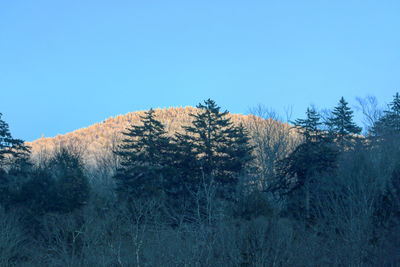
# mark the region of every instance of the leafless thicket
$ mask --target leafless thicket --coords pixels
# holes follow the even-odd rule
[[[300,142],[299,137],[287,122],[290,120],[290,111],[287,112],[287,121],[285,124],[281,122],[280,116],[274,111],[262,105],[259,105],[250,109],[250,116],[247,125],[246,125],[249,131],[252,143],[254,146],[255,160],[255,164],[258,174],[256,179],[258,184],[262,190],[266,190],[271,182],[271,178],[275,176],[275,162],[287,156]]]

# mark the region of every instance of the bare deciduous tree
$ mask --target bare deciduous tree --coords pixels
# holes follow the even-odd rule
[[[255,147],[254,151],[255,155],[256,168],[258,169],[259,176],[257,180],[258,185],[263,190],[267,189],[269,185],[269,179],[275,175],[275,162],[287,156],[290,151],[292,151],[299,141],[296,133],[292,131],[290,126],[281,122],[279,115],[273,110],[261,105],[259,105],[249,110],[251,115],[247,125],[250,134],[252,143]],[[288,110],[288,118],[291,110]]]
[[[368,135],[375,124],[381,117],[383,113],[383,109],[379,106],[377,98],[374,96],[366,96],[365,98],[357,97],[356,100],[358,104],[355,108],[363,114],[363,118],[362,123],[363,121],[365,132],[363,134]]]

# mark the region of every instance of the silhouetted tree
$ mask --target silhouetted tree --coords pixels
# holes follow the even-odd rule
[[[238,124],[240,125],[232,128],[228,136],[229,140],[228,141],[228,145],[230,142],[231,147],[225,147],[227,153],[229,157],[226,165],[224,166],[227,171],[231,173],[230,176],[239,175],[244,170],[248,167],[248,165],[253,159],[252,151],[254,147],[250,145],[250,139],[249,134],[247,130],[242,124]]]
[[[19,195],[19,202],[23,207],[27,209],[30,214],[34,216],[40,216],[45,214],[49,212],[63,210],[62,206],[60,209],[59,205],[61,204],[57,197],[64,193],[59,191],[56,185],[56,179],[52,177],[51,170],[47,168],[38,168],[31,173],[30,178],[21,188],[21,191]]]
[[[9,130],[9,127],[7,123],[1,119],[2,114],[0,112],[0,204],[8,209],[10,205],[15,205],[18,201],[18,196],[21,185],[26,181],[30,166],[29,159],[30,151],[29,147],[24,145],[24,141],[13,138]]]
[[[80,154],[74,152],[62,147],[53,157],[49,162],[47,168],[51,173],[54,180],[55,178],[56,196],[53,209],[58,212],[70,212],[78,208],[79,208],[87,202],[89,195],[89,188],[88,179],[84,173],[84,168]]]
[[[23,140],[13,138],[9,130],[9,126],[6,122],[1,119],[2,113],[0,113],[0,167],[4,167],[5,164],[10,164],[10,160],[26,159],[29,155],[29,147],[25,145]]]
[[[400,133],[400,97],[399,93],[396,93],[392,102],[388,105],[388,109],[384,111],[384,115],[377,121],[373,128],[373,132],[375,136],[379,136],[381,137]]]
[[[185,203],[188,199],[190,201],[192,193],[196,191],[196,186],[198,182],[198,178],[201,174],[196,157],[196,154],[193,147],[190,142],[184,134],[176,133],[173,139],[173,149],[171,152],[173,160],[172,161],[171,167],[176,170],[175,179],[169,179],[167,189],[170,195],[174,197],[177,201],[185,205]]]
[[[89,186],[88,179],[84,173],[84,167],[80,155],[63,147],[61,147],[49,160],[29,173],[29,178],[21,187],[18,196],[18,201],[23,207],[28,209],[33,216],[42,215],[49,212],[67,213],[79,208],[86,204],[89,197]]]
[[[356,125],[353,121],[353,112],[349,106],[348,108],[348,104],[342,96],[339,102],[338,106],[336,106],[332,112],[332,116],[331,116],[326,123],[335,140],[338,144],[341,149],[343,150],[350,139],[354,138],[356,134],[360,134],[362,129]]]
[[[155,118],[153,109],[149,109],[141,119],[143,125],[133,125],[127,129],[123,134],[125,137],[116,152],[121,161],[121,166],[117,171],[115,177],[117,184],[116,189],[121,197],[132,199],[143,197],[149,197],[160,196],[163,191],[163,184],[172,170],[169,166],[171,162],[170,153],[171,148],[170,143],[170,138],[168,137],[163,125]]]
[[[356,106],[357,110],[362,112],[363,116],[362,121],[364,125],[364,131],[365,129],[364,135],[369,137],[372,133],[373,128],[376,123],[382,115],[383,111],[380,107],[379,107],[377,98],[374,96],[368,96],[364,98],[357,97],[356,100],[358,105]]]
[[[229,198],[232,194],[238,181],[238,177],[242,171],[252,158],[251,153],[252,148],[249,144],[249,139],[246,131],[243,126],[235,127],[229,118],[227,118],[228,111],[221,112],[220,109],[213,100],[209,99],[198,105],[199,113],[190,115],[194,118],[191,126],[184,127],[185,133],[176,135],[181,145],[187,146],[181,150],[188,154],[190,159],[196,158],[196,166],[192,166],[191,176],[197,177],[198,183],[204,178],[207,184],[216,183],[219,196],[225,198]],[[194,165],[192,159],[188,163]]]
[[[296,204],[295,207],[288,207],[293,210],[304,209],[306,218],[310,217],[311,192],[313,180],[317,174],[329,173],[336,168],[337,150],[332,146],[332,142],[326,132],[320,129],[321,123],[319,114],[313,109],[308,108],[306,112],[306,119],[299,119],[295,121],[295,127],[304,138],[304,142],[299,145],[288,157],[282,160],[277,163],[278,175],[277,180],[272,186],[272,191],[277,191],[284,195],[288,195],[292,203]],[[301,206],[302,202],[305,205]]]
[[[260,104],[250,110],[249,120],[247,124],[251,138],[252,144],[254,144],[254,153],[255,159],[253,163],[256,170],[252,171],[256,176],[257,186],[265,190],[267,189],[275,174],[275,165],[277,161],[287,156],[289,152],[293,150],[297,145],[298,136],[291,134],[291,127],[287,124],[282,124],[280,116],[275,112]],[[286,116],[289,118],[289,114]]]

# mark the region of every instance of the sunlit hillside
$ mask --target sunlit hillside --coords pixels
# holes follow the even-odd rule
[[[105,156],[115,149],[121,139],[123,132],[130,124],[140,124],[140,116],[144,115],[145,111],[137,111],[109,118],[85,128],[82,128],[66,134],[53,137],[43,137],[32,142],[27,143],[32,149],[32,154],[33,158],[40,159],[52,153],[55,148],[62,146],[72,147],[81,151],[84,156],[86,163],[93,164],[101,157]],[[267,120],[251,115],[230,114],[228,115],[236,125],[241,123],[247,127],[253,140],[264,136],[271,146],[276,136],[284,130],[288,130],[288,125],[271,119]],[[189,125],[192,119],[190,114],[197,112],[197,108],[189,107],[178,107],[174,108],[155,109],[155,113],[157,117],[165,126],[169,134],[173,135],[177,131],[181,131],[183,125]]]

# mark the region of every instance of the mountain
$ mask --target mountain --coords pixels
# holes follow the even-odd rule
[[[117,146],[122,137],[122,133],[129,125],[140,123],[140,116],[144,116],[144,111],[137,111],[109,118],[99,123],[94,124],[88,127],[79,129],[66,134],[47,138],[43,137],[32,142],[27,142],[27,145],[31,146],[33,159],[41,160],[51,154],[53,150],[61,146],[66,146],[78,150],[82,153],[84,159],[87,164],[94,164],[108,155],[108,157]],[[229,113],[228,115],[236,125],[241,123],[248,128],[250,135],[255,143],[261,138],[268,139],[269,146],[281,137],[278,136],[284,132],[289,136],[289,126],[279,121],[270,119],[266,120],[260,118],[253,115],[249,115],[233,114]],[[189,125],[192,119],[190,114],[198,112],[198,108],[188,107],[177,107],[173,108],[155,109],[155,115],[165,126],[168,133],[172,135],[177,131],[181,131],[183,125]]]

